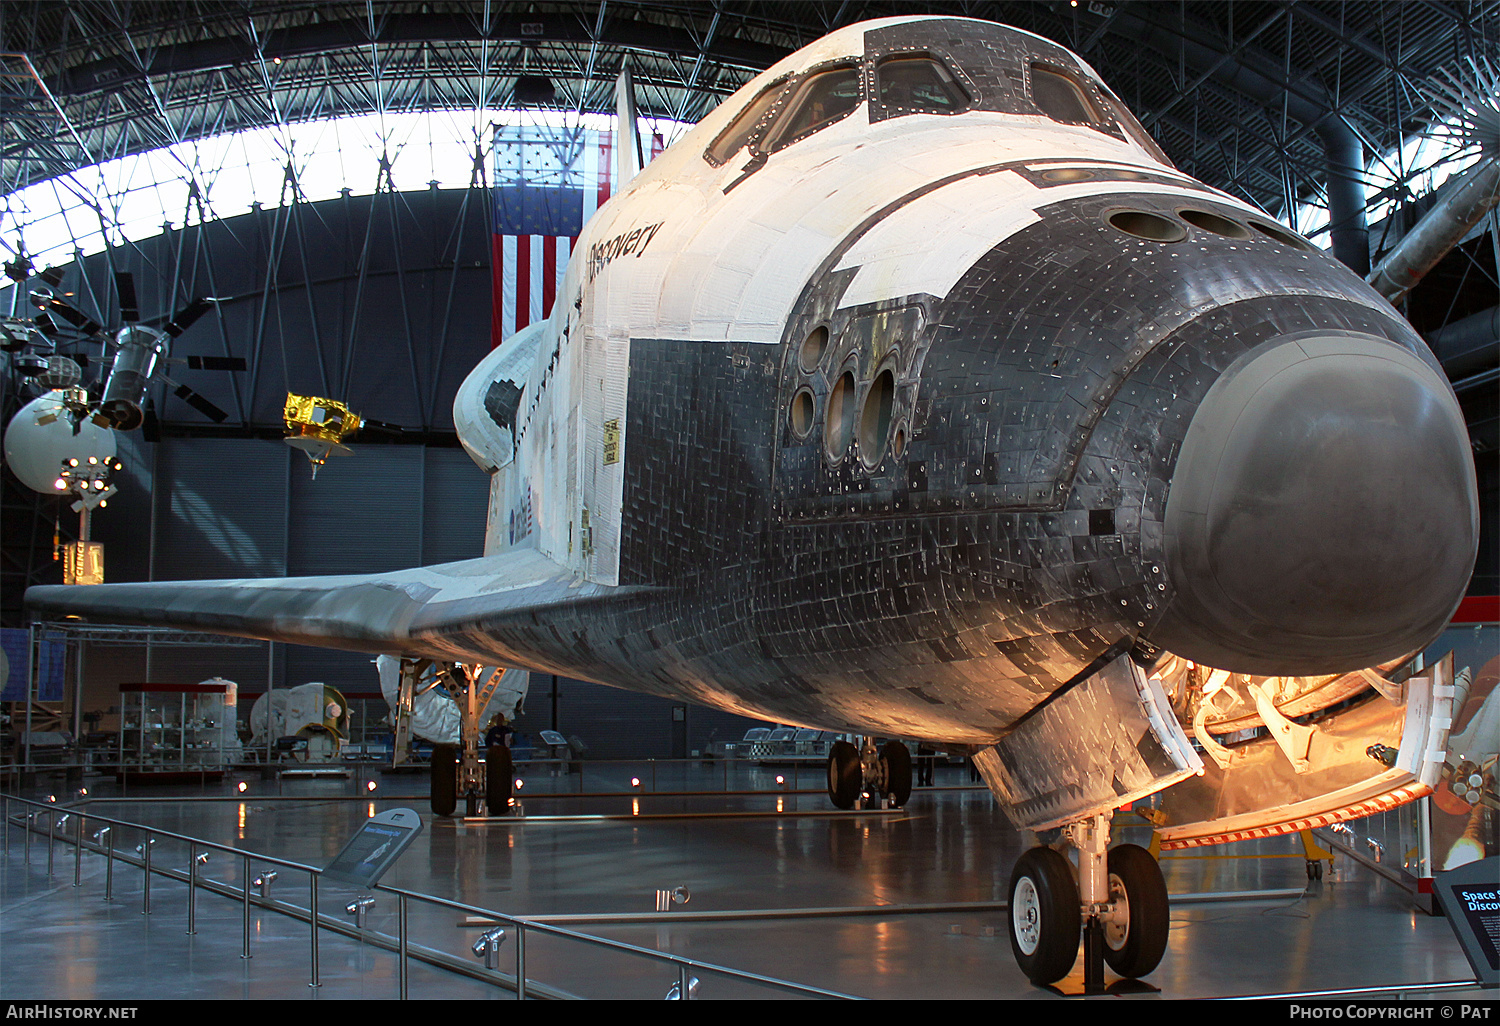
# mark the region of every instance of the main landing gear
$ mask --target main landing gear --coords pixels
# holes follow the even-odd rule
[[[1144,848],[1127,843],[1108,850],[1108,818],[1103,814],[1064,828],[1080,856],[1077,870],[1063,854],[1049,847],[1032,848],[1018,860],[1010,880],[1011,943],[1018,965],[1032,982],[1046,987],[1069,975],[1077,958],[1082,923],[1085,993],[1104,993],[1103,963],[1121,976],[1132,979],[1151,973],[1165,952],[1168,930],[1168,897],[1158,863]]]
[[[912,763],[910,753],[904,743],[892,739],[877,749],[873,738],[865,736],[859,748],[847,741],[837,741],[830,747],[827,765],[829,798],[835,806],[842,809],[881,807],[883,799],[890,807],[903,807],[909,799],[912,787]]]
[[[462,748],[452,745],[435,745],[430,759],[431,808],[435,815],[446,817],[455,813],[459,797],[464,797],[466,816],[476,816],[482,800],[488,816],[508,815],[513,791],[514,767],[510,750],[504,746],[488,746],[483,765],[483,789],[476,785],[474,772],[465,770]]]
[[[509,749],[503,746],[487,747],[484,760],[480,760],[480,711],[485,709],[506,671],[502,669],[423,660],[403,659],[400,665],[400,705],[409,712],[414,695],[431,687],[441,687],[450,692],[460,712],[459,745],[435,744],[430,761],[431,812],[440,817],[452,816],[461,797],[465,803],[465,816],[477,816],[482,802],[491,817],[509,813],[514,769]]]

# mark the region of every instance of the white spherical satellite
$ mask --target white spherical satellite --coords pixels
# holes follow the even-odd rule
[[[80,465],[87,465],[91,457],[99,463],[114,459],[117,451],[117,441],[113,430],[96,425],[87,415],[76,425],[61,391],[51,391],[23,406],[7,427],[4,439],[4,454],[6,463],[21,482],[35,491],[51,494],[60,492],[55,485],[62,467],[68,460],[77,459]]]

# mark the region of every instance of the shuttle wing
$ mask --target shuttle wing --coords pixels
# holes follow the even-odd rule
[[[373,653],[523,666],[536,660],[482,634],[523,619],[532,624],[549,609],[629,601],[655,589],[599,585],[584,580],[532,549],[521,549],[465,561],[371,575],[32,587],[25,598],[33,618],[80,618],[99,623],[158,626]]]

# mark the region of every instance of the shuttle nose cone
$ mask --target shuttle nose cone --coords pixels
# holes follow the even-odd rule
[[[1340,672],[1397,657],[1429,642],[1456,608],[1472,570],[1477,544],[1477,495],[1468,438],[1461,412],[1446,381],[1406,350],[1376,339],[1327,333],[1267,343],[1235,363],[1214,383],[1191,420],[1171,483],[1163,526],[1163,545],[1173,595],[1149,640],[1175,653],[1210,666],[1246,673],[1288,675]]]

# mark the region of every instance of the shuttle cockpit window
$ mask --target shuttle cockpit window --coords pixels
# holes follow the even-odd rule
[[[882,60],[876,67],[877,92],[880,104],[895,110],[934,113],[955,113],[969,102],[969,96],[943,63],[926,55],[906,55]]]
[[[852,113],[862,101],[861,76],[856,66],[842,66],[814,73],[803,80],[784,112],[780,115],[767,134],[767,142],[762,148],[767,151],[774,151],[815,133]]]
[[[716,165],[723,165],[743,146],[754,138],[764,119],[789,86],[790,80],[784,79],[767,87],[725,128],[710,146],[706,154],[709,160]]]
[[[1055,120],[1071,124],[1098,125],[1101,120],[1098,110],[1082,86],[1069,74],[1060,69],[1034,62],[1030,67],[1030,88],[1032,101],[1045,114]]]

